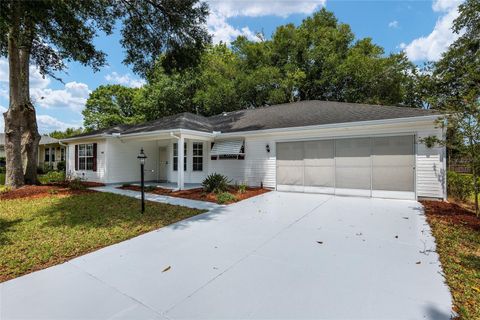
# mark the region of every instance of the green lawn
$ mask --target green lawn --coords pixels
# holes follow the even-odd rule
[[[173,223],[201,213],[203,211],[183,207],[157,203],[147,202],[145,215],[139,213],[139,200],[114,194],[92,192],[88,193],[66,196],[61,196],[53,194],[44,198],[30,199],[0,200],[0,282],[40,269],[60,263],[69,259]]]
[[[447,210],[437,211],[432,215],[433,210],[428,210],[433,204],[424,203],[426,207],[427,217],[437,244],[437,248],[445,275],[448,284],[452,293],[456,312],[459,314],[461,319],[480,319],[480,219],[475,217],[473,213],[467,211],[453,204],[448,204]]]

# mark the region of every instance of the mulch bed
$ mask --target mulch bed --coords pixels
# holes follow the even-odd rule
[[[37,198],[41,198],[54,196],[66,196],[76,194],[81,194],[90,193],[96,191],[88,190],[73,190],[66,187],[57,186],[49,185],[27,185],[17,189],[5,192],[0,194],[0,200],[7,200],[20,199],[31,198],[29,199]]]
[[[210,202],[217,203],[217,197],[215,193],[207,193],[201,188],[192,189],[188,190],[174,191],[167,189],[157,187],[153,190],[149,190],[145,192],[157,194],[189,199],[194,200],[206,201]],[[269,192],[271,190],[258,187],[259,188],[248,187],[244,193],[239,193],[236,188],[233,187],[228,191],[236,197],[237,201],[230,202],[226,204],[228,204],[246,199]],[[130,186],[124,186],[118,188],[120,189],[130,190],[137,191],[141,191],[141,187],[132,185]]]
[[[460,224],[467,227],[480,232],[480,218],[476,217],[475,213],[457,204],[449,202],[435,201],[421,201],[425,208],[425,211],[428,217],[430,215],[443,220],[450,223],[455,224]]]

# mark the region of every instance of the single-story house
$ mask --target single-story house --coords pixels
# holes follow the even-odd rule
[[[435,120],[441,115],[433,111],[413,108],[321,101],[302,101],[298,102],[230,112],[208,117],[190,113],[183,113],[136,125],[121,125],[76,136],[62,141],[68,145],[68,173],[87,180],[109,184],[139,181],[140,173],[137,156],[142,147],[147,155],[145,175],[146,180],[175,182],[181,190],[186,183],[200,183],[208,174],[216,172],[226,175],[234,182],[286,191],[290,191],[407,199],[428,198],[446,198],[446,173],[445,148],[438,146],[429,148],[421,143],[421,138],[434,135],[440,138],[444,137],[443,129],[435,127]]]
[[[49,167],[49,168],[57,169],[57,164],[61,161],[66,161],[66,147],[60,143],[60,141],[47,135],[42,135],[39,143],[38,156],[38,162],[37,164],[39,168]],[[0,158],[5,157],[5,134],[0,132]]]

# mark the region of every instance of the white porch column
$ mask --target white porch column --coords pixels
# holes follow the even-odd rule
[[[177,141],[178,166],[177,165],[178,173],[178,179],[177,184],[179,189],[182,190],[184,189],[184,145],[185,139],[180,133],[180,137]]]

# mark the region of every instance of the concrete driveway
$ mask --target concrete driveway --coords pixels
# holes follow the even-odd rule
[[[433,239],[419,203],[412,201],[389,200],[304,194],[272,192],[224,208],[220,208],[161,229],[75,259],[63,264],[0,284],[0,319],[215,319],[222,318],[359,319],[449,319],[451,314],[451,296],[444,282]]]

